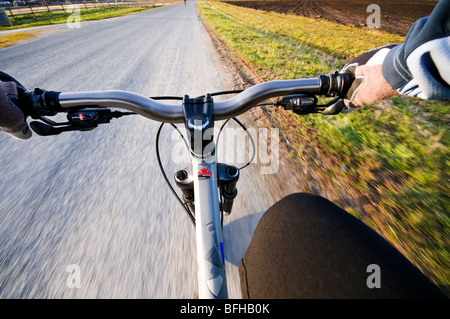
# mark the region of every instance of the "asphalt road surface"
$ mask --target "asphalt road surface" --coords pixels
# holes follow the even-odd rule
[[[92,131],[67,133],[52,137],[41,137],[35,134],[27,141],[15,140],[4,133],[0,134],[0,165],[1,169],[0,196],[0,298],[191,298],[197,296],[194,228],[166,186],[157,165],[154,148],[154,138],[159,124],[139,116],[131,116],[115,120]],[[63,25],[37,38],[0,50],[0,69],[14,76],[29,89],[36,87],[60,91],[119,89],[131,91],[148,96],[189,94],[193,96],[229,88],[230,73],[220,61],[196,11],[196,2],[188,2],[187,6],[180,4],[119,18],[82,23],[81,28],[70,29]],[[237,266],[249,243],[253,232],[262,214],[275,200],[271,192],[262,182],[255,167],[243,171],[238,187],[240,192],[231,215],[225,217],[224,234],[229,297],[241,298]],[[167,126],[162,135],[162,158],[170,177],[179,167],[171,160],[172,132]]]

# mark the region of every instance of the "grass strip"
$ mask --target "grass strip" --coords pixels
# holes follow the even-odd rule
[[[69,17],[73,12],[68,12],[68,16],[64,16],[64,12],[61,10],[60,12],[56,11],[52,11],[52,18],[49,18],[48,13],[43,13],[35,14],[37,21],[30,21],[21,23],[21,21],[26,21],[34,18],[32,15],[26,15],[16,19],[19,24],[11,26],[4,26],[0,27],[0,30],[8,30],[31,27],[66,23]],[[84,9],[80,9],[80,15],[81,21],[99,20],[121,16],[140,12],[152,9],[154,8],[144,8],[116,7],[99,11],[95,11],[92,8],[88,10]]]
[[[93,9],[87,10],[80,10],[80,17],[81,21],[86,21],[99,20],[132,14],[152,9],[154,8],[140,8],[118,7],[116,8],[109,8],[104,11],[93,12]],[[42,33],[37,30],[31,31],[20,31],[12,33],[0,35],[0,49],[40,35]],[[20,24],[8,27],[0,27],[0,30],[10,30],[22,28],[33,27],[66,23],[69,16],[58,16],[58,11],[52,12],[53,18],[44,19]],[[39,14],[35,14],[36,18],[39,19],[49,14],[47,13],[43,13]],[[30,17],[26,16],[21,17],[22,20],[33,18],[31,14]],[[64,15],[63,10],[59,14]]]

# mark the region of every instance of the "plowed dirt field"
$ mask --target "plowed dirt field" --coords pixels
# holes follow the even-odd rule
[[[373,0],[321,1],[283,1],[274,0],[270,1],[227,1],[228,3],[251,8],[282,13],[295,14],[308,17],[319,18],[324,18],[345,25],[351,25],[357,27],[366,27],[368,18],[373,12],[367,12],[368,4],[378,4],[380,7],[380,13],[381,30],[402,35],[406,35],[413,23],[418,19],[430,14],[438,1],[420,1],[398,0],[391,1],[381,0]]]

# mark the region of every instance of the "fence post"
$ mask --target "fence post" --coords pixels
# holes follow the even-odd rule
[[[64,13],[64,16],[67,16],[67,13],[66,12],[63,4],[61,4],[62,9]]]
[[[47,8],[47,10],[50,16],[50,18],[53,18],[51,12],[47,3],[46,0],[42,0],[44,4]]]
[[[83,0],[84,5],[87,12],[88,12],[88,8],[85,0]]]
[[[37,22],[37,19],[32,9],[31,5],[28,6],[33,16],[35,22],[36,20]]]
[[[15,25],[17,25],[17,22],[15,18],[13,13],[12,12],[11,8],[8,8],[9,11]]]

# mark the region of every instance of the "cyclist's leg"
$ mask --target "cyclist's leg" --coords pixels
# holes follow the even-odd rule
[[[256,229],[251,243],[239,266],[243,298],[430,298],[445,297],[445,295],[399,252],[379,235],[359,220],[324,198],[315,195],[301,193],[288,196],[272,206],[262,218]]]

